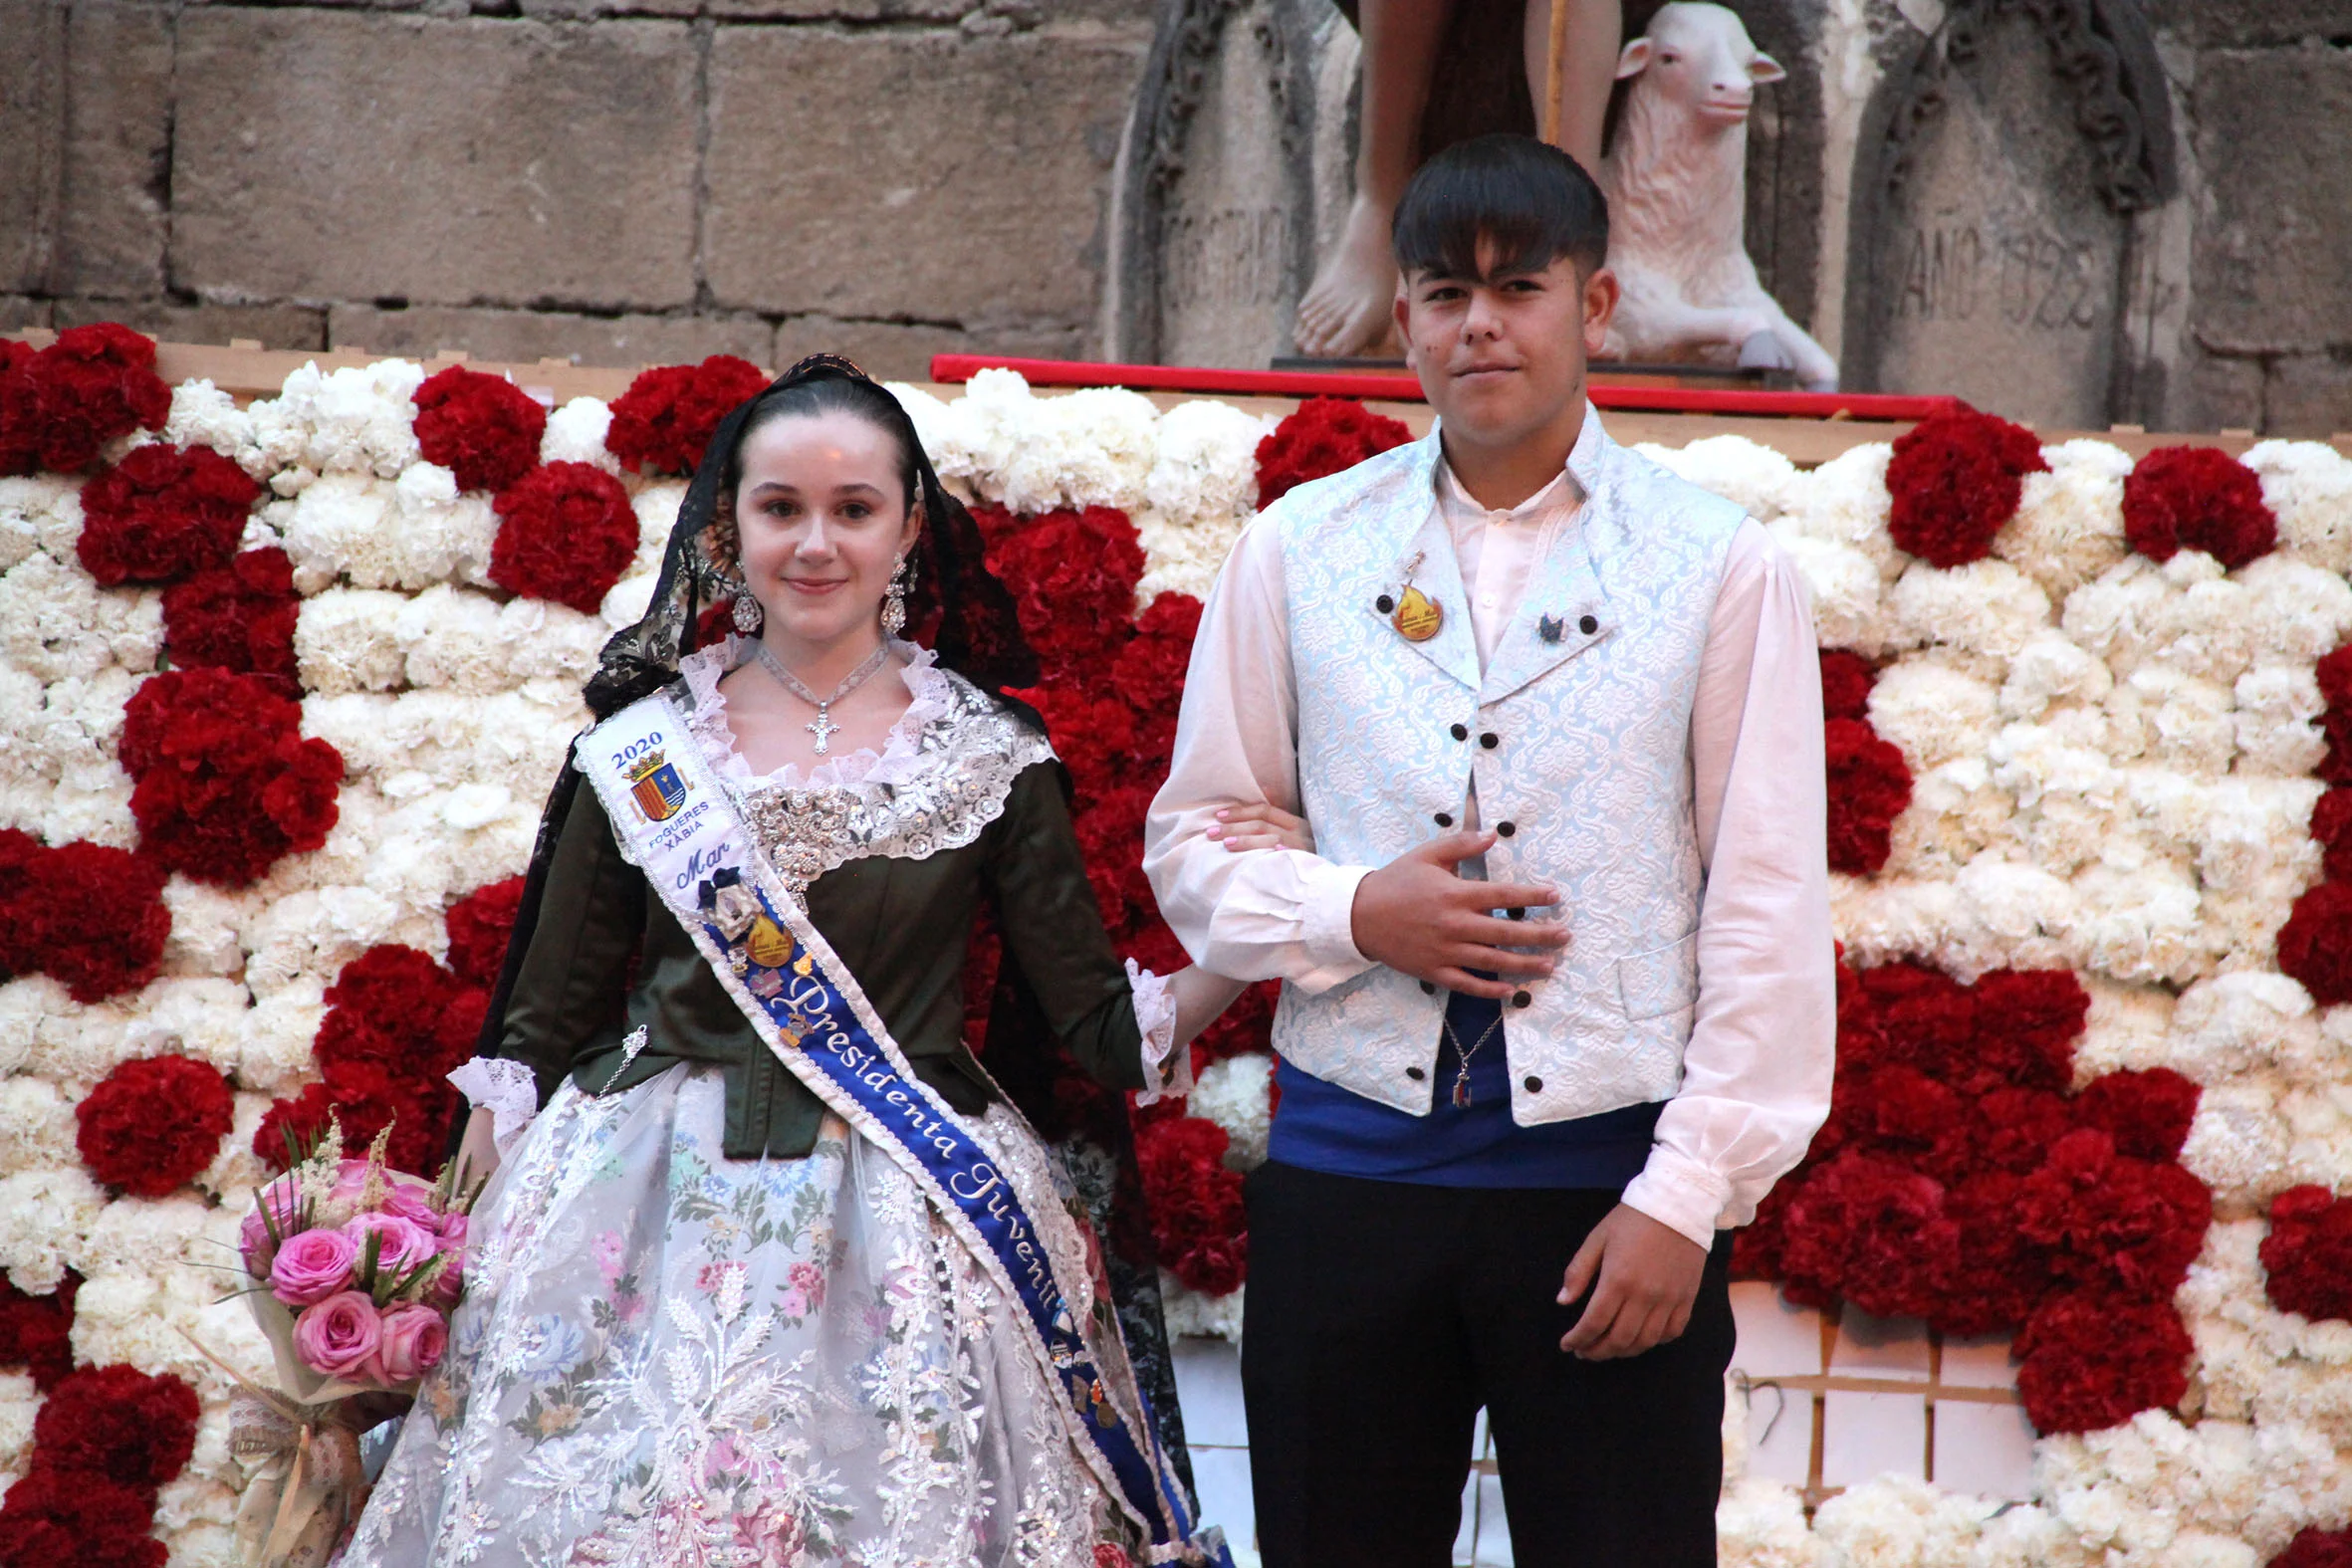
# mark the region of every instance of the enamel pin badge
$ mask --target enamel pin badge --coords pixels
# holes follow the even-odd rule
[[[1557,644],[1561,639],[1564,629],[1564,617],[1550,615],[1539,616],[1538,634],[1541,641],[1546,644]]]
[[[1416,643],[1425,642],[1439,634],[1444,622],[1444,609],[1413,584],[1412,578],[1424,559],[1424,553],[1417,553],[1406,564],[1403,584],[1395,596],[1382,593],[1374,606],[1388,618],[1398,633],[1408,641]]]

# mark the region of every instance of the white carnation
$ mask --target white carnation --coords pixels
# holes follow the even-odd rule
[[[265,900],[250,890],[224,890],[174,875],[166,883],[162,896],[172,924],[163,955],[163,973],[178,976],[236,976],[242,969],[244,955],[239,933]]]
[[[2197,779],[2217,779],[2228,772],[2235,750],[2234,702],[2232,687],[2159,664],[2143,664],[2113,688],[2106,705],[2118,756],[2139,756]]]
[[[1234,516],[1199,516],[1186,520],[1147,510],[1135,519],[1146,566],[1137,588],[1138,608],[1146,606],[1163,592],[1182,592],[1206,600],[1219,572],[1247,525]]]
[[[1224,1163],[1230,1168],[1246,1172],[1265,1162],[1271,1129],[1270,1094],[1274,1061],[1267,1053],[1251,1051],[1215,1061],[1203,1071],[1187,1103],[1190,1114],[1208,1119],[1226,1131],[1230,1140]]]
[[[1962,869],[1951,884],[1957,897],[1956,916],[1936,961],[1965,982],[1995,968],[2071,968],[2079,961],[2082,917],[2080,897],[2066,881],[2037,866],[1982,857]]]
[[[1915,777],[1911,803],[1893,822],[1889,857],[1880,874],[1890,877],[1948,877],[2008,835],[2015,806],[2009,793],[1995,786],[1985,759],[1965,758],[1935,767]]]
[[[2171,993],[2159,987],[2125,985],[2099,975],[2081,977],[2091,1002],[2083,1033],[2073,1054],[2076,1087],[2113,1071],[2146,1069],[2169,1064],[2168,1038],[2175,1003]]]
[[[643,617],[650,604],[652,594],[658,583],[658,573],[654,571],[633,571],[616,581],[599,605],[598,618],[608,633],[634,624]]]
[[[2095,1560],[2066,1525],[2043,1507],[2027,1504],[2007,1508],[1987,1522],[1965,1560],[1968,1568],[2089,1568]]]
[[[38,1021],[30,1068],[86,1092],[123,1060],[138,1052],[126,1047],[124,1036],[132,1014],[119,1001],[75,1007],[44,1014]]]
[[[632,498],[632,508],[639,525],[639,547],[629,573],[658,570],[688,489],[685,481],[666,480],[647,485]]]
[[[0,477],[0,571],[14,566],[40,548],[62,561],[73,560],[83,521],[79,480],[46,473],[21,477]]]
[[[2119,675],[2128,673],[2166,636],[2165,613],[2178,590],[2154,561],[2133,555],[2070,592],[2063,603],[2059,623],[2067,636],[2104,661]]]
[[[240,981],[216,977],[168,977],[157,980],[129,999],[121,1045],[126,1058],[177,1054],[204,1061],[225,1073],[234,1071],[241,1054],[241,1040],[250,1008],[250,997]]]
[[[1910,957],[1931,958],[1941,953],[1964,917],[1961,897],[1954,883],[1944,879],[1869,880],[1832,876],[1832,925],[1838,940],[1846,946],[1848,962],[1862,966],[1875,966]]]
[[[2320,1087],[2292,1087],[2277,1100],[2277,1110],[2289,1137],[2288,1176],[2297,1184],[2319,1185],[2340,1192],[2352,1187],[2352,1086],[2339,1081]]]
[[[1793,1488],[1751,1476],[1727,1488],[1717,1506],[1716,1520],[1719,1568],[1817,1568],[1824,1551],[1807,1525],[1801,1499]]]
[[[2249,626],[2259,657],[2310,662],[2335,649],[2352,631],[2352,589],[2341,575],[2284,555],[2274,554],[2252,561],[2235,574],[2254,604]]]
[[[542,463],[569,462],[591,464],[619,477],[621,471],[619,463],[606,449],[605,443],[612,415],[609,405],[597,398],[586,396],[571,399],[549,413],[539,455]]]
[[[2198,888],[2188,871],[2170,861],[2156,860],[2131,869],[2101,863],[2087,866],[2073,877],[2079,913],[2074,935],[2082,963],[2117,980],[2140,982],[2189,981],[2210,968],[2210,955],[2202,939]]]
[[[1141,509],[1156,456],[1158,409],[1142,394],[1119,388],[1089,388],[1030,400],[1011,459],[982,481],[994,478],[1002,504],[1023,515],[1063,507],[1108,506],[1131,512]]]
[[[1887,596],[1888,623],[1899,646],[1935,645],[1940,658],[1995,685],[2006,679],[2007,661],[2050,624],[2050,606],[2046,595],[2034,581],[2004,561],[1984,560],[1946,570],[1918,560],[1907,566]]]
[[[67,1165],[78,1159],[75,1099],[64,1096],[55,1084],[43,1078],[18,1076],[0,1079],[0,1168],[12,1171],[30,1166]]]
[[[1826,1500],[1814,1514],[1814,1530],[1837,1568],[1917,1568],[1961,1561],[1999,1504],[1988,1500],[1944,1492],[1922,1479],[1884,1474]]]
[[[2270,440],[2254,444],[2239,459],[2258,476],[2264,500],[2278,520],[2280,545],[2303,562],[2334,573],[2352,572],[2352,459],[2319,442]]]
[[[404,679],[405,665],[398,628],[412,601],[400,593],[368,588],[331,588],[302,601],[294,643],[301,680],[308,691],[324,696],[397,688]]]
[[[2224,683],[2233,681],[2252,662],[2262,635],[2256,623],[2258,598],[2246,583],[2227,576],[2219,561],[2202,552],[2181,551],[2162,566],[2161,573],[2175,591],[2156,605],[2153,612],[2153,639],[2141,649],[2147,661],[2193,676]]]
[[[0,1177],[0,1263],[18,1289],[39,1295],[56,1289],[69,1262],[79,1265],[88,1255],[85,1239],[106,1204],[104,1192],[77,1162],[14,1171]]]
[[[1795,533],[1785,519],[1771,526],[1774,537],[1805,583],[1821,645],[1874,657],[1884,650],[1889,634],[1881,604],[1885,581],[1873,560],[1849,545]]]
[[[175,386],[161,440],[180,447],[204,447],[234,461],[241,461],[256,448],[254,425],[250,415],[208,379],[192,379]]]
[[[2326,741],[2316,722],[2326,706],[2310,663],[2261,664],[2239,676],[2234,685],[2234,733],[2238,772],[2293,777],[2306,776],[2318,767],[2326,752]]]
[[[1159,1277],[1166,1330],[1171,1339],[1187,1335],[1220,1337],[1234,1344],[1240,1344],[1246,1284],[1226,1294],[1213,1296],[1191,1290],[1169,1273],[1162,1271]]]
[[[101,591],[89,574],[76,565],[65,565],[49,554],[36,552],[0,575],[0,657],[44,682],[91,675],[115,662],[114,638],[102,620]],[[106,619],[119,619],[119,610]]]
[[[2309,995],[2293,980],[2273,972],[2223,975],[2189,988],[2181,996],[2174,1013],[2167,1065],[2203,1083],[2214,1084],[2284,1058],[2308,1059],[2319,1053],[2319,1026]]]
[[[310,974],[287,979],[259,998],[250,1013],[235,1076],[241,1088],[275,1096],[290,1095],[314,1072],[313,1042],[326,1010],[324,989],[332,977]]]
[[[459,492],[453,471],[422,461],[403,469],[392,489],[401,552],[399,585],[412,587],[443,580],[457,580],[487,586],[499,525],[492,496],[482,491]]]
[[[2129,817],[2123,778],[2102,752],[2069,744],[2064,732],[2053,725],[2013,724],[2001,729],[1985,754],[1994,784],[2013,796],[2019,813],[2010,827],[2035,864],[2062,877],[2108,852]]]
[[[254,1152],[254,1140],[274,1103],[273,1095],[240,1091],[235,1097],[232,1128],[219,1145],[212,1163],[193,1180],[198,1187],[225,1201],[244,1198],[273,1174]]]
[[[2061,599],[2123,559],[2127,550],[2121,508],[2122,482],[2133,466],[2130,456],[2108,443],[2084,438],[2042,448],[2048,472],[2024,474],[2018,513],[1995,535],[1993,553],[2032,576],[2055,601]]]
[[[1153,462],[1144,485],[1144,502],[1147,508],[1175,519],[1243,518],[1255,511],[1257,494],[1256,453],[1259,442],[1272,432],[1275,422],[1211,398],[1181,402],[1157,419]]]
[[[1896,548],[1887,532],[1890,502],[1885,475],[1893,451],[1889,443],[1867,443],[1850,448],[1795,482],[1776,532],[1786,532],[1848,546],[1868,557],[1887,579],[1899,574],[1909,558]]]
[[[248,471],[265,478],[289,468],[315,475],[369,474],[389,479],[420,457],[415,435],[413,394],[424,378],[422,367],[408,360],[388,359],[323,373],[313,360],[289,376],[278,398],[258,401],[249,408],[257,451]]]
[[[21,1371],[0,1371],[0,1475],[19,1475],[32,1440],[33,1427],[43,1399],[29,1375]]]
[[[1678,450],[1651,443],[1640,443],[1632,449],[1685,480],[1736,505],[1757,521],[1768,524],[1783,513],[1804,489],[1803,478],[1785,456],[1773,449],[1740,436],[1722,435],[1694,440]]]
[[[2114,683],[2106,665],[2057,629],[2045,626],[2028,637],[2009,657],[2007,673],[1998,698],[2001,714],[2018,719],[2039,719],[2051,703],[2062,699],[2087,704],[2103,703]]]
[[[2288,1178],[2290,1135],[2277,1113],[2275,1092],[2267,1083],[2259,1080],[2206,1085],[2181,1155],[2182,1165],[2215,1191],[2218,1199],[2245,1205],[2261,1204],[2293,1184]],[[2166,1064],[2187,1072],[2177,1061]]]
[[[1996,723],[1997,700],[1994,688],[1929,654],[1901,660],[1880,673],[1868,700],[1870,722],[1879,736],[1900,748],[1915,775],[1958,758],[1984,756]]]
[[[899,402],[908,415],[919,440],[936,471],[945,476],[947,472],[942,456],[947,444],[954,436],[957,417],[952,411],[955,405],[943,401],[916,384],[903,382],[885,382],[884,386]]]

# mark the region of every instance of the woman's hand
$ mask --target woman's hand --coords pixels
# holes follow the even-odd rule
[[[1305,819],[1262,801],[1220,808],[1205,836],[1223,843],[1232,852],[1279,847],[1313,852],[1315,842]]]
[[[471,1108],[459,1152],[461,1179],[470,1186],[484,1182],[498,1167],[499,1157],[494,1138],[495,1127],[493,1113],[487,1105]]]

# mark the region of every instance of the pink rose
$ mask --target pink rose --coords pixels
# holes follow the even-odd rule
[[[304,1362],[315,1370],[333,1377],[346,1377],[362,1369],[377,1353],[381,1339],[381,1321],[369,1297],[359,1291],[345,1291],[308,1306],[296,1321],[293,1345]]]
[[[455,1212],[441,1215],[438,1232],[443,1250],[462,1250],[467,1243],[470,1216]]]
[[[255,1278],[267,1278],[279,1242],[271,1240],[271,1226],[281,1240],[298,1228],[299,1196],[291,1180],[280,1179],[257,1192],[254,1208],[247,1213],[240,1225],[240,1248],[247,1272]]]
[[[447,1324],[439,1312],[426,1305],[404,1304],[391,1307],[380,1316],[376,1366],[382,1380],[397,1385],[428,1373],[443,1356],[447,1341]]]
[[[388,1190],[381,1211],[408,1221],[429,1232],[437,1232],[445,1216],[432,1207],[430,1190],[404,1183],[394,1183]]]
[[[307,1306],[336,1295],[350,1285],[358,1250],[352,1236],[341,1230],[316,1229],[289,1236],[273,1258],[269,1277],[273,1295],[290,1306]]]
[[[376,1265],[379,1273],[402,1274],[435,1255],[441,1249],[435,1232],[395,1214],[372,1212],[353,1217],[342,1230],[352,1239],[360,1257],[364,1258],[367,1240],[371,1234],[377,1239]]]

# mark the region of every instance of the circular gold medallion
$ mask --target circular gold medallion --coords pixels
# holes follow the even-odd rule
[[[1415,587],[1409,585],[1404,588],[1392,618],[1397,631],[1410,642],[1426,642],[1437,635],[1443,625],[1444,613],[1442,607]]]

